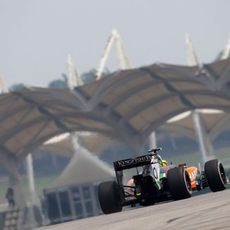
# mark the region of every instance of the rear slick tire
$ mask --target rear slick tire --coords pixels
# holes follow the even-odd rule
[[[207,161],[205,164],[204,168],[205,174],[208,182],[209,188],[210,186],[211,191],[216,192],[221,191],[226,189],[227,179],[225,173],[225,171],[223,165],[216,159],[212,159],[214,160]]]
[[[119,186],[115,181],[108,181],[100,184],[98,188],[98,197],[101,208],[104,214],[109,214],[117,212],[120,212],[122,209],[122,204],[120,191]]]
[[[169,190],[171,195],[174,200],[178,200],[183,199],[190,198],[192,193],[191,184],[189,176],[185,168],[181,167],[176,167],[171,169],[170,169],[167,174],[167,178]]]

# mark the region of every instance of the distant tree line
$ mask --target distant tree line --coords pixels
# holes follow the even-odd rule
[[[48,85],[49,88],[68,88],[68,86],[67,79],[68,79],[66,74],[62,74],[62,76],[60,79],[56,79],[50,82]],[[92,69],[88,71],[82,74],[81,73],[81,78],[84,84],[87,84],[95,80],[96,73],[96,69]],[[23,83],[18,83],[13,85],[12,85],[9,90],[12,91],[17,91],[21,89],[26,87],[27,86]],[[106,68],[102,75],[102,77],[104,77],[109,74],[110,74],[110,71],[107,69]]]

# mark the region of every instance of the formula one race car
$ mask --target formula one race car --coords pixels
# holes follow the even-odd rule
[[[104,213],[108,214],[121,211],[123,206],[129,205],[134,206],[138,204],[145,206],[153,204],[156,202],[164,201],[172,199],[175,200],[185,199],[191,197],[192,191],[199,191],[207,187],[208,187],[214,192],[220,191],[226,189],[227,179],[223,165],[216,159],[210,160],[205,163],[203,172],[194,166],[188,168],[185,164],[177,165],[167,165],[157,152],[162,149],[159,148],[150,150],[148,154],[129,159],[114,161],[114,167],[117,181],[108,181],[100,184],[98,190],[98,196],[101,208]]]

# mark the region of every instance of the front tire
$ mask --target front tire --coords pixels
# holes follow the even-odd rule
[[[170,169],[167,174],[167,180],[170,194],[174,200],[178,200],[183,199],[190,198],[192,193],[191,184],[189,176],[186,170],[182,167],[177,167]]]
[[[205,164],[204,168],[205,174],[208,182],[209,188],[210,186],[211,191],[215,192],[224,190],[225,188],[226,190],[227,179],[225,173],[225,171],[223,165],[216,159],[212,159],[214,160],[207,161]]]
[[[104,214],[108,214],[112,213],[119,212],[122,210],[122,204],[121,195],[120,191],[119,186],[115,181],[108,181],[100,184],[98,188],[98,196],[100,205],[102,210]]]

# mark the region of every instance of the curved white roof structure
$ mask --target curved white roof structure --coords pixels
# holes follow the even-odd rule
[[[78,132],[77,137],[79,144],[83,148],[87,150],[94,155],[99,155],[104,151],[107,149],[112,147],[118,144],[115,139],[112,139],[106,136],[101,135],[96,133],[92,133]],[[54,142],[49,142],[42,145],[42,146],[38,148],[43,151],[49,151],[56,154],[61,155],[68,157],[72,157],[74,153],[76,150],[73,145],[72,136],[73,135],[64,135],[63,138],[59,138]],[[62,134],[58,136],[58,137],[63,135]]]
[[[217,113],[209,113],[199,112],[200,119],[202,119],[203,124],[208,135],[211,141],[214,141],[216,137],[220,134],[221,131],[228,130],[230,127],[230,113],[219,112]],[[197,138],[196,133],[194,129],[194,124],[192,116],[191,112],[190,114],[189,112],[188,116],[176,121],[168,123],[165,124],[160,127],[161,130],[170,131],[176,134],[181,135],[185,135],[191,138]]]
[[[150,133],[172,117],[185,111],[203,108],[217,109],[229,112],[230,108],[230,59],[226,59],[215,63],[199,66],[189,67],[164,64],[154,64],[149,66],[117,72],[107,77],[93,83],[76,88],[72,91],[65,89],[33,88],[28,88],[15,92],[8,93],[0,95],[0,156],[11,157],[18,159],[25,156],[51,137],[62,133],[74,131],[88,131],[97,132],[109,137],[115,138],[124,141],[136,151],[140,150]]]

